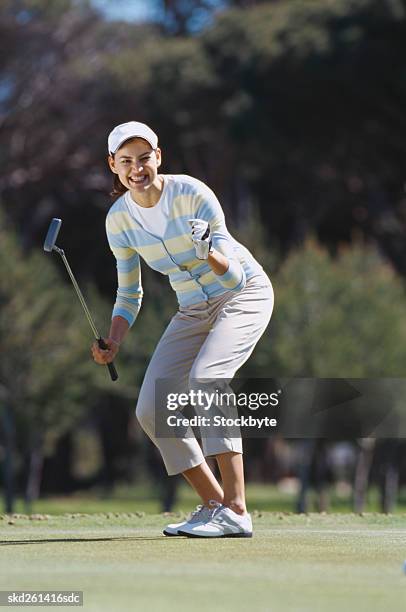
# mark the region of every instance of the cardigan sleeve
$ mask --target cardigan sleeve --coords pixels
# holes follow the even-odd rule
[[[203,219],[209,223],[212,237],[213,248],[223,254],[228,260],[229,266],[226,272],[222,275],[217,275],[218,281],[228,290],[238,291],[244,287],[246,282],[246,276],[243,268],[237,256],[234,246],[232,237],[229,233],[226,226],[224,213],[220,204],[216,196],[212,190],[203,183],[199,181],[195,196],[197,205],[196,212],[196,218]]]
[[[120,229],[120,213],[111,212],[107,215],[106,222],[106,230],[108,242],[111,250],[116,260],[118,285],[115,304],[113,308],[112,317],[117,316],[125,317],[131,327],[135,320],[141,307],[143,292],[141,280],[141,274],[140,257],[136,250],[128,245],[128,241],[125,232]]]

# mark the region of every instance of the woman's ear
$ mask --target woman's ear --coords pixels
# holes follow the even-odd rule
[[[157,167],[159,168],[161,164],[162,160],[161,150],[158,146],[155,150],[157,163]]]
[[[108,162],[110,169],[113,173],[118,174],[118,172],[115,167],[115,165],[114,156],[110,155],[108,157]]]

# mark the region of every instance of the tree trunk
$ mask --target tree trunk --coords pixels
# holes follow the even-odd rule
[[[5,455],[3,468],[4,472],[4,490],[5,512],[11,514],[14,510],[14,435],[15,431],[14,422],[14,415],[12,410],[6,403],[3,407],[3,424],[5,448]]]
[[[43,463],[44,461],[42,441],[38,441],[33,447],[30,453],[29,460],[29,465],[25,499],[26,511],[29,515],[32,511],[32,503],[39,498],[41,484]]]

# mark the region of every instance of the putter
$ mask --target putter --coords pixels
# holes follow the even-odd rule
[[[63,220],[57,218],[53,218],[50,224],[43,247],[46,252],[56,251],[61,257],[72,282],[77,295],[84,310],[89,323],[98,344],[101,349],[108,349],[108,347],[99,333],[92,318],[83,296],[78,285],[71,269],[65,255],[64,251],[55,244]],[[118,374],[113,362],[106,364],[113,382],[118,379]]]

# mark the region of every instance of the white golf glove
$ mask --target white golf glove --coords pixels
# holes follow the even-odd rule
[[[192,240],[194,244],[195,249],[197,258],[203,260],[207,260],[209,253],[213,251],[212,246],[212,242],[209,223],[206,221],[199,219],[189,219],[189,223],[191,226],[191,230]]]

